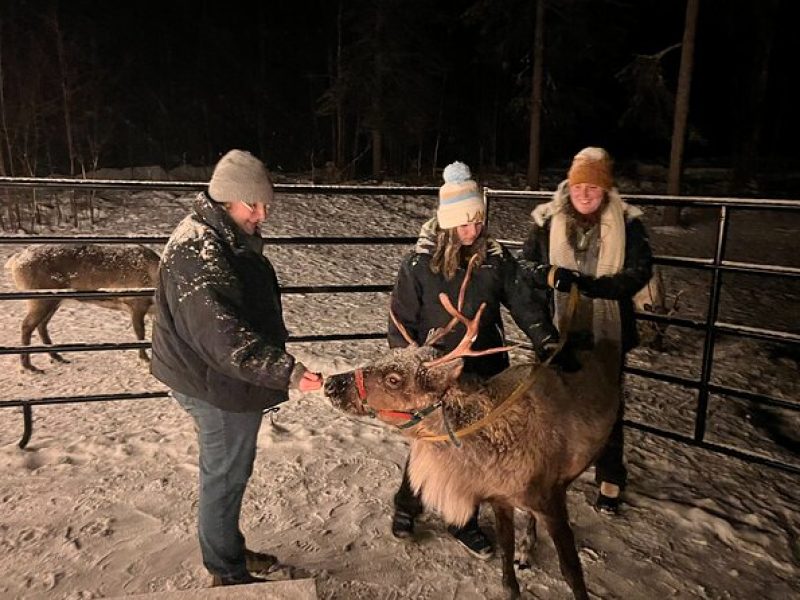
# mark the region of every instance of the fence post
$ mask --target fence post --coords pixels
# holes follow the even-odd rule
[[[706,331],[703,349],[702,364],[694,436],[695,442],[703,442],[706,428],[709,393],[709,383],[713,366],[713,358],[716,334],[715,329],[719,308],[719,300],[722,281],[722,272],[720,268],[723,260],[727,240],[728,222],[728,207],[723,205],[720,210],[713,266],[712,280],[706,322]]]

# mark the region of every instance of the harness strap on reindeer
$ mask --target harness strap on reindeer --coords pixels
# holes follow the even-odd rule
[[[567,308],[562,316],[560,327],[561,335],[558,344],[543,362],[531,365],[529,375],[522,380],[510,394],[481,419],[461,429],[453,430],[443,408],[443,398],[421,409],[410,411],[383,409],[375,410],[369,405],[361,368],[355,370],[355,384],[360,401],[369,414],[377,418],[386,417],[390,419],[407,418],[405,422],[393,425],[399,429],[407,429],[417,425],[425,418],[441,408],[446,434],[434,435],[419,435],[416,439],[432,442],[443,441],[450,441],[457,447],[461,446],[460,439],[475,433],[488,426],[506,413],[535,383],[538,369],[543,365],[548,365],[552,360],[564,347],[568,338],[569,325],[577,308],[579,297],[577,285],[573,284],[569,293]],[[474,261],[471,259],[459,298],[458,310],[454,307],[445,293],[440,294],[440,300],[447,311],[454,318],[425,342],[430,345],[448,333],[460,321],[467,327],[465,336],[455,349],[443,356],[425,363],[426,368],[467,356],[480,356],[488,354],[507,351],[518,346],[506,346],[479,351],[471,351],[471,345],[476,339],[479,321],[485,307],[485,302],[481,305],[473,319],[466,318],[461,312],[464,292]],[[390,316],[398,329],[411,345],[415,342],[390,310]]]

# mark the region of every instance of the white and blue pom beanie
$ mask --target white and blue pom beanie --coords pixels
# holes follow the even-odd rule
[[[466,164],[457,161],[450,164],[443,171],[444,184],[439,188],[439,206],[437,212],[437,220],[440,227],[444,229],[448,229],[471,223],[483,223],[485,218],[485,204],[476,182],[471,179],[471,173],[469,168]]]

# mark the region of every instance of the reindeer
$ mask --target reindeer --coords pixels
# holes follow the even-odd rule
[[[464,357],[510,350],[506,347],[479,351],[470,350],[484,308],[483,304],[471,320],[461,313],[461,302],[469,274],[469,269],[460,293],[458,310],[444,293],[439,299],[453,319],[418,347],[406,332],[407,347],[389,351],[385,356],[355,371],[330,376],[325,383],[325,393],[335,407],[355,415],[370,415],[398,429],[411,440],[409,474],[412,486],[425,505],[438,511],[449,525],[463,526],[479,503],[489,501],[495,513],[498,543],[502,552],[502,580],[508,598],[518,598],[520,592],[514,569],[514,508],[529,513],[528,546],[531,552],[536,539],[536,522],[542,522],[554,542],[563,576],[577,599],[589,598],[567,511],[566,494],[569,484],[593,463],[605,445],[614,423],[620,400],[619,370],[621,357],[619,342],[598,339],[593,350],[577,353],[583,368],[575,373],[563,373],[545,364],[515,365],[486,381],[460,379]],[[434,344],[460,322],[466,327],[466,334],[457,347],[442,357]],[[390,310],[390,315],[400,331],[405,331]],[[577,301],[577,288],[570,295]]]
[[[154,251],[140,245],[42,244],[31,246],[13,256],[5,263],[9,276],[17,290],[65,289],[94,290],[105,288],[153,287],[157,284],[159,257]],[[37,329],[43,344],[53,344],[46,327],[64,299],[53,297],[26,300],[28,311],[21,325],[21,341],[24,346],[30,345],[33,330]],[[117,298],[79,300],[118,310],[126,310],[130,313],[133,328],[138,340],[144,340],[145,334],[144,317],[153,305],[152,297],[121,297]],[[34,372],[42,371],[32,365],[29,354],[20,354],[21,368]],[[68,362],[57,353],[50,352],[52,359],[62,362]],[[148,357],[144,349],[139,349],[140,359],[147,361]]]
[[[641,312],[647,312],[662,316],[671,316],[678,312],[679,302],[683,290],[678,291],[670,304],[668,301],[661,269],[654,265],[652,276],[646,285],[633,296],[633,304],[636,311]],[[640,321],[641,334],[641,343],[658,351],[664,351],[664,339],[666,334],[667,324],[650,321]]]

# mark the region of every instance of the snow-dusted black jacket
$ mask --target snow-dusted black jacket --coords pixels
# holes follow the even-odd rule
[[[627,352],[638,345],[639,340],[635,319],[632,299],[636,292],[646,285],[652,274],[652,253],[647,232],[639,217],[626,215],[625,226],[625,256],[622,270],[618,273],[589,280],[582,293],[591,298],[601,298],[619,301],[623,352]],[[550,226],[550,219],[546,217],[542,224],[533,223],[523,247],[522,259],[537,264],[549,264]],[[548,288],[549,306],[553,307],[553,290]]]
[[[544,342],[557,337],[557,332],[550,319],[543,294],[534,290],[529,277],[523,276],[516,260],[505,247],[490,238],[486,260],[480,267],[474,270],[466,292],[462,312],[469,318],[474,317],[482,301],[487,304],[481,319],[477,339],[471,348],[478,350],[505,345],[503,325],[501,315],[501,305],[505,305],[516,323],[528,336],[536,349],[540,351]],[[438,296],[440,292],[446,292],[455,307],[466,270],[463,266],[451,281],[446,281],[443,275],[433,273],[430,268],[436,228],[435,218],[424,225],[416,249],[403,259],[391,297],[391,309],[416,343],[423,344],[430,330],[445,326],[452,319],[442,306]],[[504,352],[482,357],[465,359],[464,371],[486,377],[499,373],[509,365],[508,355]],[[444,351],[451,351],[464,336],[465,326],[459,323],[439,344]],[[404,347],[407,343],[390,319],[388,327],[388,339],[390,347]]]
[[[257,411],[287,400],[289,380],[295,361],[285,350],[287,334],[283,319],[278,281],[272,265],[261,253],[263,243],[259,236],[248,236],[230,219],[223,206],[210,200],[205,193],[200,193],[194,203],[192,212],[177,226],[162,254],[155,303],[156,314],[153,329],[151,373],[174,390],[206,401],[220,408],[235,412]]]

